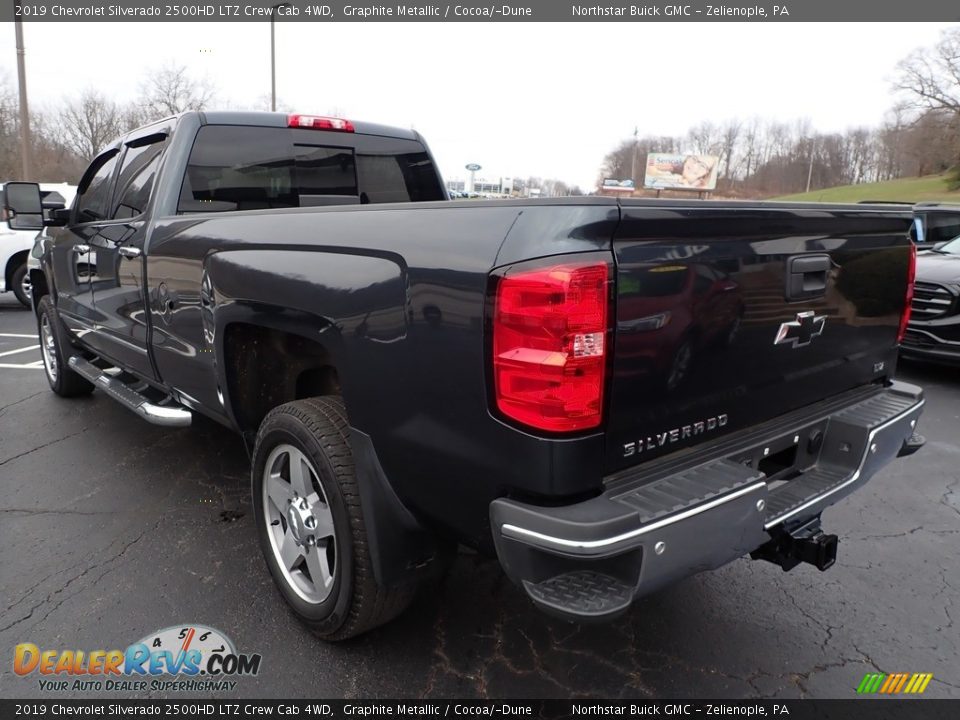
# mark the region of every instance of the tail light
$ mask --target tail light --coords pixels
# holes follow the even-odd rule
[[[916,246],[911,241],[909,255],[907,281],[907,285],[905,297],[905,305],[901,316],[899,329],[897,339],[898,343],[902,342],[910,319],[912,303],[914,292],[916,268]]]
[[[345,132],[355,132],[355,127],[351,121],[339,118],[297,114],[290,114],[288,117],[288,127],[323,130],[329,130]]]
[[[606,360],[608,304],[608,264],[593,261],[588,263],[567,263],[534,269],[513,269],[500,278],[496,287],[492,337],[493,366],[496,406],[502,414],[532,428],[558,432],[576,431],[597,427],[601,421]]]

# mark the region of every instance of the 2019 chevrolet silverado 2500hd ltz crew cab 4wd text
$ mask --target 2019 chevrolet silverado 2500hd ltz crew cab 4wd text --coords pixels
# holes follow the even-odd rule
[[[47,377],[54,392],[67,398],[97,389],[158,425],[186,425],[197,412],[242,432],[252,455],[252,495],[260,546],[282,595],[300,618],[326,639],[349,638],[401,612],[419,581],[440,567],[458,542],[494,555],[535,604],[574,620],[614,618],[642,594],[749,553],[789,568],[804,560],[824,569],[834,562],[838,538],[821,530],[821,512],[869,480],[887,462],[920,446],[914,431],[924,402],[919,388],[893,380],[898,344],[908,319],[913,267],[909,212],[887,207],[566,198],[553,200],[450,202],[427,147],[415,132],[308,116],[213,112],[181,114],[130,133],[107,148],[86,171],[72,209],[55,213],[32,290]],[[7,203],[15,228],[41,224],[35,185],[7,187]]]

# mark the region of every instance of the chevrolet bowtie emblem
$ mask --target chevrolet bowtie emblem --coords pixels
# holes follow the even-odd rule
[[[798,312],[795,321],[781,323],[774,344],[790,344],[794,348],[808,345],[816,337],[820,335],[823,331],[827,316],[816,316],[813,311]]]

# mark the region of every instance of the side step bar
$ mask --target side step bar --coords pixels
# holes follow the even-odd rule
[[[183,407],[174,405],[168,406],[153,403],[141,394],[122,382],[110,376],[102,370],[86,360],[77,356],[71,356],[67,362],[71,368],[119,403],[140,416],[152,424],[169,427],[186,427],[192,423],[192,413]]]

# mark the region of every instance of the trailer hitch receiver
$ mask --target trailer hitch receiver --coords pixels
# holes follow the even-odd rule
[[[839,541],[837,535],[825,533],[821,530],[819,516],[811,522],[790,531],[781,528],[772,540],[751,553],[751,559],[762,559],[777,564],[785,571],[791,570],[802,562],[811,564],[822,572],[833,566],[836,560]]]

